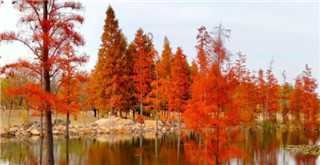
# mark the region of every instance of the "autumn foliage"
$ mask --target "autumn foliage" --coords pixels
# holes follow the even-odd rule
[[[154,62],[153,60],[156,52],[154,49],[152,41],[152,37],[149,35],[144,33],[142,29],[140,28],[137,32],[134,41],[134,45],[135,49],[133,53],[133,58],[134,64],[133,73],[131,77],[133,81],[133,85],[137,91],[132,95],[137,98],[137,99],[140,104],[140,115],[144,114],[143,113],[143,104],[147,102],[146,101],[145,99],[150,91],[151,91],[151,82],[153,81],[154,77],[154,71],[153,73],[154,66]]]
[[[152,34],[144,32],[142,28],[138,29],[132,42],[128,45],[127,40],[120,27],[114,11],[110,6],[108,7],[96,64],[90,74],[79,70],[79,66],[88,61],[88,56],[77,51],[77,48],[85,43],[82,35],[77,32],[77,26],[83,23],[84,19],[78,12],[83,8],[81,4],[76,2],[40,1],[23,0],[25,1],[14,1],[14,7],[23,13],[20,18],[18,24],[24,27],[17,32],[6,32],[0,33],[0,43],[11,43],[15,41],[19,42],[26,46],[34,56],[34,60],[20,59],[15,63],[5,65],[1,69],[1,73],[5,73],[7,77],[14,76],[13,70],[20,70],[27,69],[35,80],[6,90],[6,94],[11,102],[14,96],[20,96],[27,100],[30,108],[38,114],[46,113],[46,130],[48,141],[47,147],[52,149],[48,151],[47,159],[51,165],[53,162],[52,112],[66,114],[69,121],[69,114],[76,116],[84,103],[88,103],[90,108],[100,109],[103,114],[108,113],[121,116],[131,114],[133,119],[142,126],[146,118],[161,119],[166,127],[179,128],[182,123],[197,136],[196,140],[184,141],[186,155],[191,161],[200,164],[221,164],[232,158],[246,156],[245,152],[237,148],[244,140],[240,134],[263,122],[270,122],[274,128],[281,121],[285,124],[298,124],[307,129],[317,129],[319,125],[319,100],[316,91],[318,84],[312,76],[311,68],[307,65],[305,69],[295,80],[295,85],[290,85],[283,71],[283,82],[280,84],[275,75],[273,68],[273,59],[268,68],[250,71],[246,65],[247,59],[246,55],[240,51],[234,54],[227,49],[226,43],[230,38],[231,31],[219,24],[211,33],[202,25],[198,30],[196,50],[196,59],[190,64],[181,47],[177,47],[176,53],[172,52],[169,40],[165,37],[161,56],[155,48]],[[88,98],[82,95],[88,94]],[[134,114],[139,111],[139,115]]]
[[[169,84],[168,93],[169,99],[168,97],[169,111],[173,111],[178,113],[178,127],[180,127],[180,112],[184,112],[186,103],[189,98],[189,91],[190,83],[188,63],[187,62],[186,57],[183,53],[181,48],[179,46],[176,53],[173,57],[171,64],[171,76],[172,76],[171,80]]]
[[[89,90],[87,91],[90,93],[89,98],[89,102],[91,105],[91,107],[100,109],[103,113],[110,112],[116,114],[119,112],[127,112],[130,104],[130,96],[131,94],[129,89],[130,87],[130,83],[129,72],[126,68],[128,67],[128,62],[130,62],[128,58],[131,55],[126,54],[126,50],[127,44],[124,36],[118,26],[118,21],[115,17],[115,14],[112,8],[109,6],[106,12],[107,18],[106,17],[104,28],[103,26],[104,32],[101,38],[102,43],[99,50],[98,55],[98,61],[92,73],[92,77]]]
[[[20,42],[33,54],[34,60],[19,60],[18,62],[4,66],[2,70],[2,74],[7,68],[26,68],[37,74],[40,79],[38,86],[33,86],[33,88],[39,88],[33,92],[37,92],[36,95],[41,94],[52,97],[54,93],[51,88],[55,79],[61,74],[62,56],[67,45],[74,47],[83,46],[85,42],[81,34],[77,32],[77,26],[83,23],[84,19],[79,13],[83,8],[80,2],[58,2],[54,0],[44,1],[24,0],[26,1],[13,1],[13,7],[22,13],[18,22],[19,28],[19,32],[12,32],[12,31],[0,33],[0,43],[5,43]],[[54,104],[49,101],[45,101],[45,105],[40,110],[45,112],[46,122],[46,137],[47,141],[46,145],[47,149],[47,155],[46,157],[49,164],[54,164],[53,149],[52,120],[52,114]],[[46,96],[42,99],[46,100]]]
[[[315,92],[316,87],[317,89],[317,84],[315,79],[311,77],[311,68],[307,65],[306,64],[306,68],[301,75],[298,76],[295,82],[295,87],[292,93],[291,92],[289,103],[290,101],[290,107],[291,113],[295,118],[297,122],[302,122],[301,120],[303,119],[303,122],[308,128],[313,127],[313,128],[318,125],[318,113],[319,107],[317,95]]]

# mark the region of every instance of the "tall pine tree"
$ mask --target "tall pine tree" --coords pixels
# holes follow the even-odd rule
[[[105,21],[104,30],[101,38],[102,42],[98,54],[98,61],[93,71],[90,89],[90,97],[91,103],[94,107],[98,108],[104,112],[112,111],[112,113],[117,114],[117,111],[129,110],[127,106],[129,101],[129,95],[125,89],[129,88],[130,82],[129,84],[130,79],[128,73],[128,69],[123,68],[131,65],[127,65],[128,61],[126,55],[126,50],[127,44],[125,38],[120,29],[118,25],[118,21],[115,17],[115,14],[110,5],[106,12],[107,17]]]
[[[133,52],[134,61],[133,74],[131,77],[134,81],[135,93],[132,95],[135,96],[140,104],[140,115],[143,115],[143,104],[146,103],[146,98],[151,90],[151,82],[153,81],[154,77],[154,63],[153,59],[156,52],[152,43],[152,39],[149,35],[145,34],[144,33],[142,29],[140,28],[137,32],[134,41],[134,47],[136,48]],[[141,133],[142,131],[142,124],[141,126]]]
[[[172,60],[172,64],[171,71],[172,78],[169,86],[170,86],[168,94],[169,96],[169,109],[177,113],[178,115],[178,130],[180,130],[180,113],[184,111],[186,102],[189,98],[190,90],[189,66],[187,62],[186,57],[183,53],[181,48],[179,47],[178,46],[177,51]]]
[[[170,43],[167,37],[165,37],[164,41],[163,50],[161,55],[161,59],[159,63],[156,65],[158,65],[157,70],[158,68],[159,78],[159,90],[160,106],[162,110],[167,110],[169,109],[168,104],[168,95],[169,83],[171,80],[171,69],[172,51],[170,45]]]

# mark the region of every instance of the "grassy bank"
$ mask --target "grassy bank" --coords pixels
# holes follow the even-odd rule
[[[93,111],[89,111],[87,112],[83,112],[79,113],[77,117],[75,119],[72,115],[70,118],[71,122],[71,125],[80,126],[84,126],[85,122],[87,126],[89,124],[90,124],[99,119],[97,118],[95,118],[94,115]],[[11,125],[20,125],[24,123],[24,122],[28,120],[27,113],[27,111],[23,111],[22,110],[21,115],[19,110],[12,110],[11,113],[10,121]],[[1,127],[9,126],[8,125],[9,121],[9,117],[10,111],[8,110],[5,111],[5,114],[1,109],[0,114],[0,119]],[[29,121],[30,120],[40,120],[40,116],[34,116],[32,115],[33,111],[30,111]],[[67,118],[65,117],[67,116],[63,114],[59,114],[58,113],[57,118],[63,119]],[[53,114],[53,119],[55,119],[57,114]]]

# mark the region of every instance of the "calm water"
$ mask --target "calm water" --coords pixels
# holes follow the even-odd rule
[[[92,137],[72,138],[68,141],[63,138],[56,138],[54,145],[55,160],[57,164],[62,164],[79,165],[118,165],[145,164],[149,165],[158,164],[158,165],[165,164],[197,164],[189,160],[186,156],[183,144],[186,139],[182,139],[173,134],[166,134],[157,138],[153,135],[146,135],[142,138],[138,136],[134,137],[129,135],[112,135],[97,137]],[[240,159],[232,159],[225,164],[320,164],[318,156],[305,155],[289,153],[283,149],[286,145],[311,144],[318,144],[319,137],[320,133],[302,132],[273,132],[269,134],[264,134],[257,132],[243,134],[245,142],[238,145],[248,154]],[[37,164],[46,164],[43,150],[44,142],[35,137],[27,140],[1,139],[1,153],[0,164],[24,164],[28,165]],[[69,148],[66,148],[67,144],[69,144]]]

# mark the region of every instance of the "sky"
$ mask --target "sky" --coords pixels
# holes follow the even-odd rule
[[[105,12],[110,4],[114,10],[116,17],[119,21],[119,25],[126,37],[128,42],[132,41],[136,32],[140,27],[146,32],[152,33],[155,47],[157,51],[161,53],[163,46],[164,37],[167,35],[174,53],[179,45],[184,51],[190,64],[196,57],[196,51],[195,46],[197,42],[196,37],[199,27],[203,25],[209,32],[221,23],[226,28],[231,30],[231,37],[229,41],[226,41],[226,47],[231,53],[235,54],[240,51],[247,56],[247,67],[251,70],[267,69],[273,56],[274,58],[273,71],[280,84],[283,82],[282,73],[285,70],[288,82],[293,83],[297,75],[301,74],[307,64],[311,67],[313,76],[319,81],[320,67],[320,45],[319,41],[320,35],[319,25],[320,11],[320,2],[305,2],[255,1],[231,2],[203,1],[199,2],[193,1],[155,1],[151,2],[141,1],[123,1],[119,2],[100,0],[77,0],[83,2],[85,9],[84,13],[85,22],[80,30],[86,41],[86,46],[79,51],[85,51],[90,57],[89,61],[83,68],[89,71],[94,68],[97,60],[97,54],[101,41],[101,37],[103,30],[104,21],[106,17]],[[0,44],[0,65],[10,63],[15,61],[21,57],[29,59],[33,57],[27,49],[20,44]],[[13,9],[10,0],[4,0],[4,4],[0,5],[0,32],[17,29],[16,23],[19,13]]]

